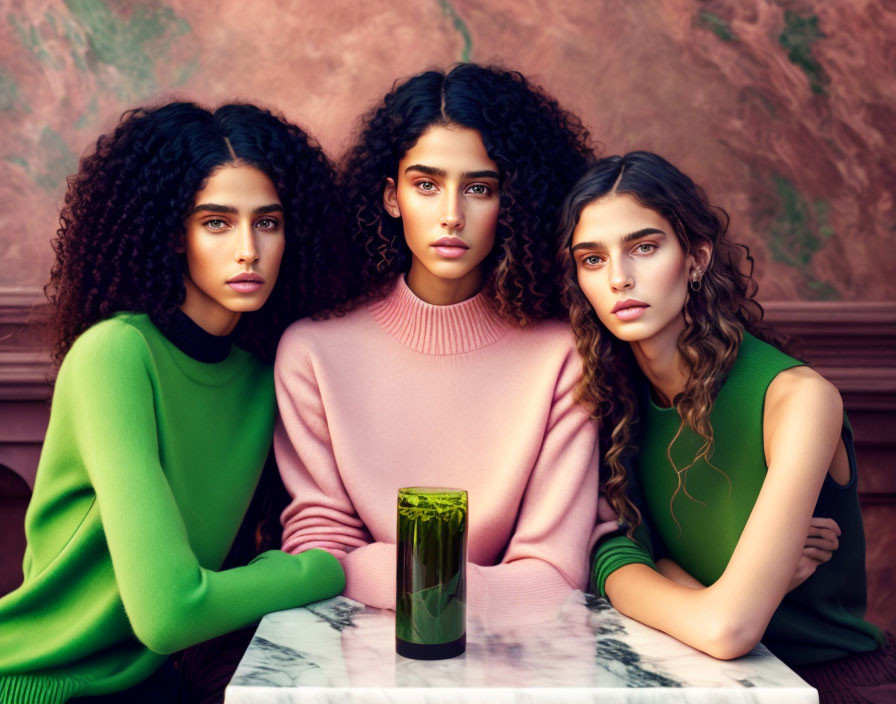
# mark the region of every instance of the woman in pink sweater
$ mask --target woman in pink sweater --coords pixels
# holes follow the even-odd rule
[[[343,186],[354,222],[340,248],[341,278],[355,286],[349,312],[320,320],[300,320],[287,330],[278,349],[275,373],[280,419],[274,440],[278,463],[292,501],[282,515],[283,549],[294,554],[317,546],[339,556],[347,575],[346,596],[377,607],[394,608],[396,571],[396,497],[399,487],[429,485],[464,488],[469,491],[468,600],[470,611],[489,621],[508,615],[541,616],[555,609],[572,588],[586,588],[588,537],[595,520],[597,497],[596,427],[574,397],[581,366],[568,325],[561,323],[552,252],[553,223],[564,194],[590,161],[588,134],[577,119],[518,73],[464,63],[445,73],[430,70],[399,85],[366,118],[360,137],[345,159]]]

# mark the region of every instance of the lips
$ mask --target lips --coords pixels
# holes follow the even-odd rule
[[[649,305],[643,302],[633,299],[626,299],[615,304],[611,312],[616,315],[619,319],[626,321],[634,320],[642,315]]]
[[[469,245],[459,238],[455,237],[442,237],[431,245],[440,256],[448,258],[455,258],[463,256],[469,248]]]
[[[635,307],[647,307],[649,304],[633,299],[626,299],[626,300],[617,302],[612,309],[611,313],[616,313],[624,309]]]
[[[264,278],[258,274],[250,272],[244,272],[228,279],[226,283],[234,290],[240,293],[251,293],[260,289],[264,284]]]

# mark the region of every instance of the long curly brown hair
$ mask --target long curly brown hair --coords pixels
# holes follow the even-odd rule
[[[402,223],[386,214],[382,197],[387,178],[397,178],[398,162],[428,128],[435,125],[457,125],[479,131],[489,157],[498,165],[500,173],[500,209],[494,249],[484,263],[486,276],[485,292],[502,316],[522,325],[535,320],[563,316],[554,255],[554,226],[563,196],[594,159],[589,134],[577,117],[559,106],[557,101],[518,72],[466,63],[446,71],[427,71],[398,84],[363,118],[360,136],[342,159],[342,185],[352,223],[337,264],[352,287],[348,308],[382,295],[391,282],[410,268],[411,256],[403,235]]]
[[[328,235],[334,219],[335,172],[320,147],[298,127],[265,110],[248,104],[227,104],[212,112],[192,103],[176,102],[156,107],[141,107],[126,112],[113,132],[100,136],[94,150],[81,159],[78,172],[70,178],[54,246],[56,257],[47,290],[53,309],[56,343],[53,356],[58,364],[82,331],[119,311],[146,312],[159,321],[170,317],[185,298],[184,276],[186,265],[181,245],[185,232],[185,218],[209,176],[222,165],[238,162],[256,167],[272,180],[284,208],[286,245],[276,286],[261,310],[243,315],[235,331],[235,343],[266,360],[272,360],[279,336],[291,321],[331,305],[331,286],[324,267]]]
[[[609,501],[631,534],[640,522],[640,513],[627,494],[628,484],[623,458],[633,452],[632,427],[638,418],[638,401],[635,389],[641,376],[629,344],[616,338],[604,327],[578,284],[571,246],[574,232],[584,207],[609,194],[628,194],[669,221],[685,253],[694,253],[700,243],[711,243],[711,261],[703,273],[699,291],[689,290],[683,313],[686,326],[676,343],[688,373],[685,389],[671,401],[682,419],[681,429],[688,426],[704,440],[694,460],[711,458],[714,434],[709,418],[714,398],[736,358],[745,330],[780,347],[780,341],[762,322],[763,309],[754,297],[758,286],[752,277],[753,261],[747,246],[730,241],[728,234],[729,217],[723,209],[710,204],[704,191],[668,161],[651,152],[637,151],[621,156],[612,156],[597,161],[571,190],[563,204],[558,227],[559,237],[558,261],[563,270],[563,294],[584,366],[583,377],[578,388],[578,396],[601,422],[605,466],[611,471],[603,487]],[[683,468],[674,467],[682,487],[682,476],[693,463]]]

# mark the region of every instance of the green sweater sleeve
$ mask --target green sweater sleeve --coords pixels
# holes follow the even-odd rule
[[[72,349],[71,353],[85,357],[82,364],[73,364],[79,374],[66,379],[78,401],[74,438],[95,492],[120,596],[135,634],[150,650],[166,654],[247,625],[271,611],[289,608],[339,593],[344,588],[344,576],[338,560],[328,553],[316,549],[294,556],[275,550],[260,555],[246,566],[219,572],[201,567],[189,543],[186,527],[160,463],[155,417],[156,403],[146,347],[133,339],[131,344],[111,344],[106,337],[94,336]],[[123,336],[140,334],[131,328]]]
[[[610,574],[621,567],[631,564],[645,564],[655,569],[655,563],[649,551],[642,545],[624,535],[616,535],[608,538],[599,544],[595,550],[592,575],[595,591],[602,597],[606,596],[605,583]]]

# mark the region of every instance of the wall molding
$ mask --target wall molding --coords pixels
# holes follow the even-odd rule
[[[792,338],[795,344],[794,353],[804,359],[839,388],[849,412],[863,411],[896,412],[896,302],[883,301],[865,302],[774,302],[763,303],[766,313],[765,319],[776,331]],[[896,434],[896,426],[892,430]]]
[[[49,317],[50,309],[41,287],[0,287],[0,401],[27,400],[48,400],[52,394],[51,379],[54,371],[49,350],[50,346],[46,323]]]
[[[896,302],[882,301],[836,302],[764,301],[765,319],[776,331],[789,337],[795,343],[794,352],[813,366],[840,389],[850,410],[896,411]],[[45,324],[49,314],[49,305],[40,286],[0,286],[0,399],[48,399],[51,395],[53,370]]]

